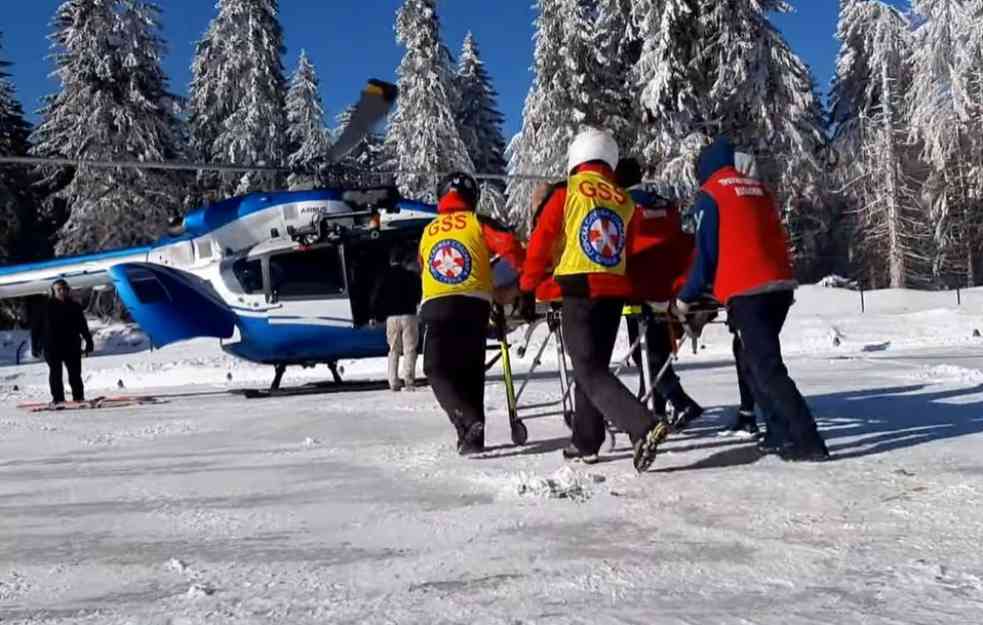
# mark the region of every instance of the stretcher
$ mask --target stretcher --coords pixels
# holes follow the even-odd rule
[[[506,394],[507,408],[512,441],[515,445],[524,445],[528,439],[528,429],[523,421],[539,418],[562,416],[566,425],[571,426],[574,412],[573,379],[564,346],[561,327],[561,314],[558,307],[545,305],[538,308],[537,319],[518,325],[510,322],[502,307],[494,306],[492,314],[493,335],[498,345],[488,348],[497,350],[497,354],[486,364],[488,368],[501,361]],[[542,357],[551,344],[555,347],[559,369],[560,399],[553,401],[525,404],[520,403],[528,384],[542,363]],[[534,334],[545,325],[548,331],[547,336],[539,346],[526,374],[520,377],[521,385],[516,389],[516,378],[512,368],[510,333],[525,325],[523,342],[517,346],[517,356],[522,359],[527,353]]]
[[[533,419],[562,416],[567,427],[572,429],[575,406],[575,382],[570,361],[566,353],[562,330],[562,313],[558,304],[539,303],[535,320],[519,323],[507,315],[501,306],[493,307],[491,324],[492,336],[497,344],[488,347],[497,353],[485,366],[489,369],[497,362],[501,361],[512,443],[523,446],[528,440],[528,429],[524,422]],[[692,332],[684,325],[684,331],[678,336],[671,334],[672,353],[660,369],[653,373],[648,357],[641,358],[643,393],[640,399],[650,411],[655,412],[656,387],[679,356],[679,348],[687,340],[691,341],[696,354],[699,335]],[[558,368],[559,396],[557,400],[523,404],[521,401],[529,383],[543,363],[543,356],[551,346],[555,349]],[[615,361],[615,376],[630,367],[633,353],[638,348],[643,355],[648,353],[647,329],[650,323],[669,323],[670,333],[676,324],[671,323],[666,310],[646,306],[637,318],[639,325],[638,337],[629,347],[626,355]],[[538,346],[526,373],[518,376],[513,372],[511,349],[516,346],[516,356],[523,359],[529,351],[534,337],[544,325],[547,330],[546,336]],[[611,450],[616,446],[616,435],[623,432],[608,421],[606,425]],[[523,337],[520,343],[514,345],[509,342],[510,335],[524,326]],[[715,307],[696,309],[692,314],[717,313],[721,308]],[[675,414],[670,409],[667,419],[671,428],[674,424]]]

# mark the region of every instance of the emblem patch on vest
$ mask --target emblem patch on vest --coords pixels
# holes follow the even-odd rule
[[[438,242],[432,250],[428,262],[429,270],[432,277],[439,282],[444,284],[455,285],[463,283],[471,275],[472,267],[472,261],[471,256],[466,247],[458,241],[448,239]]]
[[[620,263],[625,245],[625,230],[623,222],[617,213],[605,208],[596,208],[589,213],[582,223],[580,230],[580,244],[583,251],[592,261],[605,267],[614,267]]]

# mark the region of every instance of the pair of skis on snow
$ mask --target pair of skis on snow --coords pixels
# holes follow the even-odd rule
[[[116,408],[129,406],[167,403],[163,400],[152,396],[101,396],[92,399],[81,401],[69,401],[56,403],[50,402],[29,402],[18,404],[18,408],[33,413],[55,411]]]

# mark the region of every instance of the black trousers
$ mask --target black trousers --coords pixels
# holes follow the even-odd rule
[[[672,357],[673,343],[669,322],[652,319],[647,324],[646,338],[648,345],[649,366],[653,380]],[[666,400],[672,401],[675,409],[682,409],[692,401],[686,394],[679,378],[670,363],[664,375],[655,385],[655,405],[656,413],[661,415],[666,413]],[[629,339],[633,344],[639,334],[639,324],[636,318],[627,317]],[[640,348],[636,348],[631,355],[636,365],[641,369],[641,359]],[[640,370],[640,388],[644,387],[643,375]]]
[[[473,423],[485,423],[484,405],[486,338],[489,325],[490,306],[463,306],[457,318],[426,321],[424,341],[424,372],[436,398],[454,426],[460,441]]]
[[[793,294],[790,290],[736,297],[728,303],[728,314],[741,341],[741,356],[754,398],[762,410],[769,430],[768,437],[778,442],[785,441],[804,448],[811,448],[816,445],[819,436],[814,418],[808,405],[791,378],[783,361],[779,336],[793,301]]]
[[[740,405],[739,410],[743,412],[753,412],[755,408],[755,403],[753,393],[748,380],[751,374],[748,374],[744,356],[742,354],[742,347],[740,339],[735,331],[732,345],[732,349],[736,365],[740,399]]]
[[[84,389],[81,374],[81,353],[65,354],[50,354],[46,353],[45,357],[49,368],[49,384],[53,402],[61,402],[65,401],[62,367],[68,370],[68,377],[74,401],[84,401]]]
[[[572,443],[583,453],[597,453],[606,437],[605,417],[629,434],[633,441],[643,437],[655,424],[655,417],[621,382],[610,370],[610,362],[620,324],[623,304],[620,300],[575,297],[566,296],[563,301],[562,329],[566,348],[571,358],[576,383]]]

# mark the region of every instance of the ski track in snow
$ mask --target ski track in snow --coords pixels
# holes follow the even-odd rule
[[[238,386],[268,384],[269,370],[229,359],[210,342],[197,341],[154,352],[138,351],[140,334],[124,326],[98,329],[99,356],[84,361],[90,395],[153,391],[170,397],[160,405],[30,415],[15,408],[17,402],[46,396],[44,363],[0,367],[0,621],[30,625],[77,624],[440,623],[881,624],[983,623],[983,411],[983,343],[972,330],[983,325],[983,292],[965,292],[963,309],[947,309],[923,294],[868,293],[868,314],[859,315],[854,292],[804,288],[783,336],[791,371],[813,407],[836,460],[822,465],[792,465],[756,454],[747,438],[718,435],[738,400],[728,334],[719,324],[709,328],[695,357],[685,345],[679,369],[686,388],[710,410],[690,431],[670,438],[649,475],[635,476],[624,435],[597,465],[567,464],[559,456],[569,437],[559,418],[529,420],[530,444],[511,447],[500,381],[491,379],[487,390],[489,451],[470,460],[456,456],[450,427],[428,389],[396,395],[386,392],[249,400],[225,392]],[[524,401],[555,399],[559,385],[546,374],[529,384]],[[380,377],[383,361],[345,363],[351,377]],[[327,377],[326,369],[288,372],[287,383]],[[0,334],[0,356],[7,363],[20,335]],[[623,379],[633,389],[638,376],[631,370]]]

